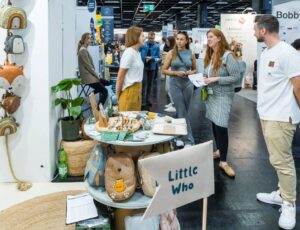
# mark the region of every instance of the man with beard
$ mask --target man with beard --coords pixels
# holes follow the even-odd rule
[[[295,166],[291,150],[292,141],[296,128],[296,124],[300,122],[300,65],[295,63],[300,63],[300,55],[295,49],[285,42],[280,40],[279,35],[279,23],[276,17],[269,15],[264,15],[260,16],[256,16],[254,27],[255,35],[258,41],[266,44],[267,48],[262,52],[258,71],[258,97],[257,108],[261,121],[264,138],[268,149],[270,162],[276,171],[279,181],[279,190],[271,193],[257,193],[257,199],[262,202],[281,206],[281,213],[278,224],[282,229],[294,229],[296,222],[296,186],[297,182],[296,175]]]

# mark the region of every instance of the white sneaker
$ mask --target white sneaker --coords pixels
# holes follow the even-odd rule
[[[178,139],[177,141],[176,139],[176,146],[179,147],[183,147],[184,146],[184,142],[182,140]]]
[[[278,226],[284,229],[289,230],[290,230],[294,228],[296,224],[296,206],[288,202],[284,201],[283,202],[281,210],[280,208],[281,213],[278,224],[280,225]]]
[[[171,107],[173,106],[167,108],[163,111],[168,112],[172,112],[172,113],[176,112],[176,111],[175,107]]]
[[[190,144],[185,144],[184,147],[184,149],[192,147],[192,145]]]
[[[257,195],[256,195],[258,200],[265,203],[271,204],[282,205],[283,201],[280,195],[280,191],[278,190],[276,191],[274,191],[270,193],[257,193]]]
[[[165,104],[165,108],[168,108],[173,106],[173,103],[172,102],[166,105]]]

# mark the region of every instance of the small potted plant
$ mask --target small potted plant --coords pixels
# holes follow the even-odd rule
[[[51,87],[52,93],[56,93],[61,92],[61,97],[55,99],[55,106],[62,106],[63,109],[67,111],[67,115],[61,118],[62,139],[66,141],[74,141],[79,139],[80,128],[82,113],[82,104],[84,100],[82,97],[77,97],[73,99],[71,94],[71,90],[73,86],[77,86],[81,84],[81,80],[77,78],[69,78],[61,80],[57,85]]]

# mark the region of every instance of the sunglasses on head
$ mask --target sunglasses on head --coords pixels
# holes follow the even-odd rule
[[[185,31],[178,31],[178,35],[180,32],[180,34],[184,34],[187,35],[187,32]]]

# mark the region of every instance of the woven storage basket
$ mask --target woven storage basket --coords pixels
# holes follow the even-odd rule
[[[81,140],[77,141],[71,141],[73,142],[62,141],[61,146],[65,151],[67,153],[68,161],[68,175],[73,176],[80,176],[84,174],[84,172],[89,156],[91,152],[94,147],[98,142],[94,140]]]

